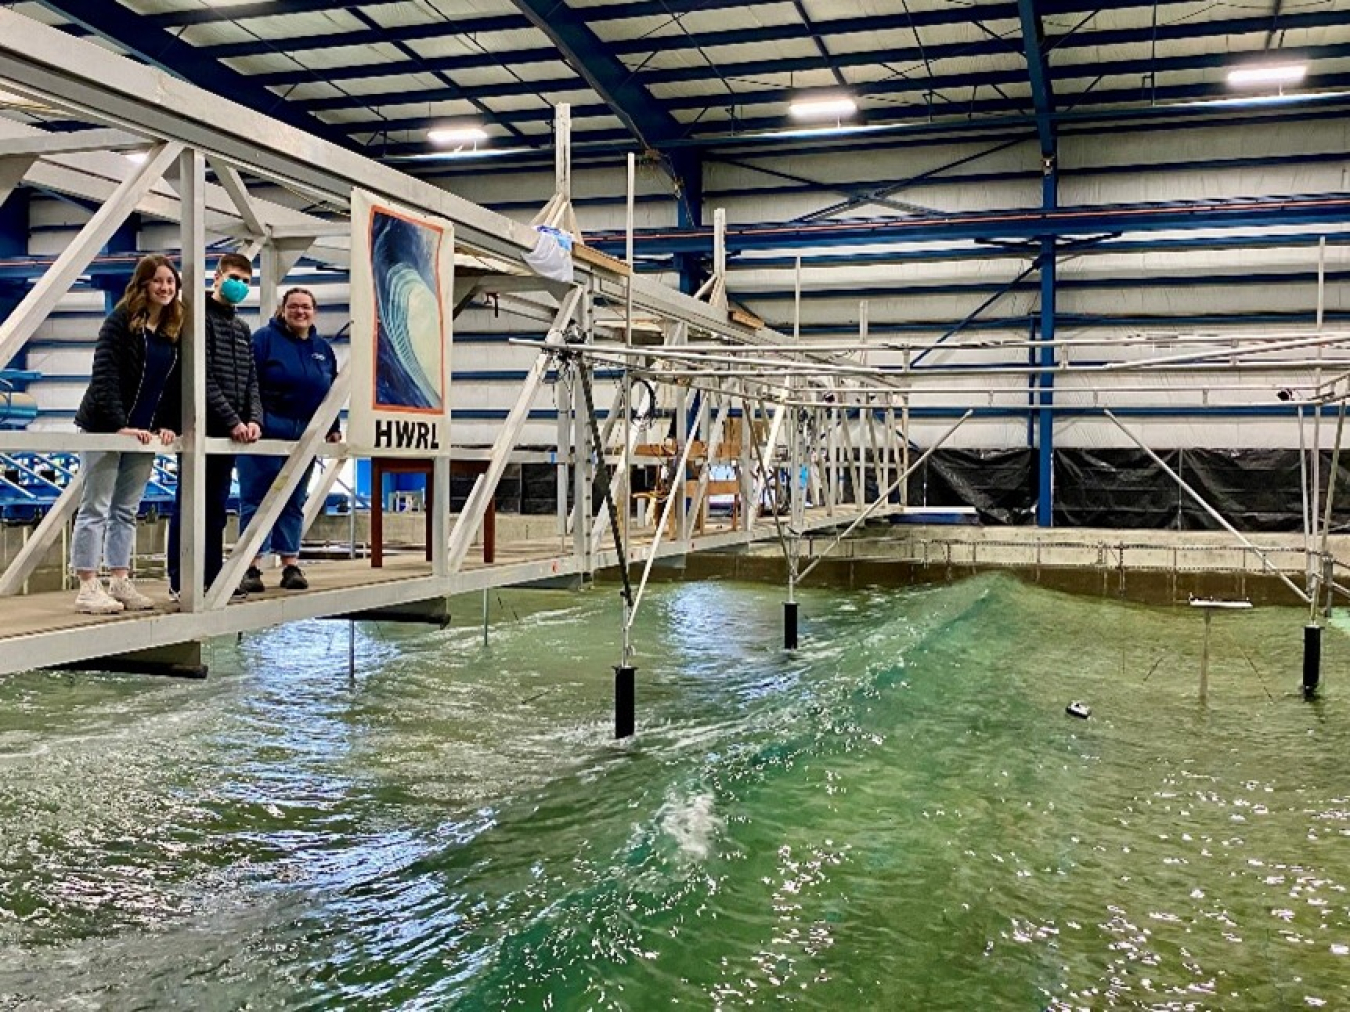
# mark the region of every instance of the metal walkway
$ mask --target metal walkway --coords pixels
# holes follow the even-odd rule
[[[170,600],[163,580],[138,580],[138,587],[158,604],[156,610],[99,617],[73,611],[74,591],[47,592],[11,597],[0,610],[0,675],[39,667],[83,663],[98,667],[97,658],[111,658],[106,666],[116,670],[119,655],[195,642],[204,638],[247,631],[305,619],[353,616],[376,617],[379,611],[420,603],[436,603],[454,595],[582,575],[618,564],[614,550],[597,550],[585,566],[558,538],[498,542],[495,562],[489,565],[471,556],[459,573],[438,578],[420,551],[386,556],[383,567],[375,570],[366,559],[305,562],[311,590],[297,593],[274,589],[209,613],[184,613]],[[704,532],[686,541],[663,542],[655,548],[656,558],[677,557],[695,551],[733,547],[776,536],[771,525],[752,533],[733,529],[726,517],[709,520]],[[807,530],[826,529],[857,518],[855,509],[829,516],[820,507],[807,510]],[[652,531],[642,531],[629,545],[630,566],[642,563],[652,553]],[[407,618],[408,613],[392,611],[390,619]]]

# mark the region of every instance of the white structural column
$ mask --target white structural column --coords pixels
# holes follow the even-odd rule
[[[41,522],[8,566],[0,577],[0,597],[13,595],[20,592],[28,578],[44,559],[48,550],[65,529],[67,523],[77,510],[82,494],[85,476],[83,472],[76,472],[56,501],[47,511]]]
[[[230,556],[206,595],[206,608],[212,609],[224,606],[256,555],[266,535],[272,528],[290,496],[298,485],[310,463],[323,445],[332,421],[349,395],[351,376],[349,367],[340,371],[333,384],[270,487],[247,529],[241,533]],[[438,509],[445,500],[437,500]]]
[[[183,428],[179,480],[180,491],[180,602],[183,612],[204,611],[205,477],[206,452],[205,343],[205,161],[200,152],[191,150],[180,153],[178,173],[182,211],[181,228],[181,267],[184,291],[189,293],[187,326],[180,338],[183,392]]]
[[[592,466],[593,448],[591,430],[583,384],[587,382],[582,361],[579,357],[574,360],[572,391],[572,437],[573,452],[571,528],[574,554],[589,568],[591,545],[590,531],[593,470]],[[582,331],[589,338],[591,334],[590,300],[589,293],[581,302],[578,309]]]
[[[9,143],[5,144],[5,154],[0,155],[0,204],[4,203],[9,197],[15,188],[19,186],[33,165],[35,159],[32,155],[12,154],[9,150]]]

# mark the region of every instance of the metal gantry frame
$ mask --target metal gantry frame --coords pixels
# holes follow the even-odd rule
[[[181,612],[111,621],[95,643],[77,629],[27,634],[6,670],[185,641],[320,614],[355,611],[568,572],[583,574],[630,559],[687,553],[695,547],[691,524],[707,493],[710,469],[705,467],[688,502],[682,473],[698,434],[715,444],[733,408],[728,394],[659,375],[662,401],[674,409],[682,459],[665,512],[675,511],[674,537],[663,543],[664,520],[648,546],[604,546],[590,520],[595,467],[615,456],[607,442],[618,434],[621,479],[611,494],[622,499],[625,525],[632,512],[628,478],[635,436],[630,425],[607,425],[602,447],[594,447],[578,384],[563,413],[556,459],[572,489],[573,515],[565,521],[572,550],[537,562],[466,573],[465,558],[557,354],[574,334],[593,335],[622,325],[632,347],[633,314],[659,321],[664,344],[642,349],[651,361],[661,361],[666,342],[678,346],[693,332],[729,342],[773,342],[775,335],[729,321],[723,298],[694,299],[627,273],[579,266],[574,284],[535,282],[556,303],[550,329],[454,525],[445,506],[436,512],[431,575],[226,609],[231,591],[290,492],[316,454],[342,459],[346,448],[322,440],[347,391],[344,372],[305,433],[294,443],[270,440],[247,446],[205,436],[204,301],[194,297],[184,342],[184,432],[171,447],[142,448],[117,435],[0,433],[0,449],[178,452],[184,509]],[[443,191],[123,59],[7,11],[0,11],[0,77],[6,89],[33,96],[73,117],[107,125],[70,135],[54,135],[15,123],[0,124],[8,181],[32,183],[100,202],[97,212],[0,327],[0,350],[7,358],[23,345],[127,217],[134,212],[179,222],[185,291],[206,291],[208,242],[223,235],[249,256],[260,256],[264,305],[301,255],[345,266],[348,255],[338,239],[349,229],[345,221],[308,215],[262,199],[250,191],[251,179],[291,188],[340,215],[356,187],[454,221],[459,248],[499,264],[512,288],[531,288],[523,262],[535,232]],[[285,455],[287,461],[249,528],[242,532],[212,587],[202,584],[204,464],[209,453]],[[17,593],[73,515],[82,483],[76,474],[0,581],[0,593]],[[756,491],[741,510],[740,528],[701,538],[700,544],[737,544],[753,537]],[[547,214],[560,223],[574,223],[563,185],[570,167],[560,159],[560,195]],[[433,474],[441,505],[449,502],[449,447]],[[787,406],[779,399],[767,440],[776,445]],[[112,152],[150,149],[138,167]],[[751,421],[761,413],[743,387],[740,404]],[[626,637],[636,613],[636,602],[623,623]],[[760,427],[742,426],[747,444]]]
[[[317,455],[345,456],[345,448],[322,440],[347,391],[344,373],[302,437],[247,446],[205,437],[204,303],[194,297],[184,355],[184,433],[172,450],[181,454],[184,509],[182,612],[110,621],[95,648],[102,655],[319,615],[354,612],[641,561],[644,573],[622,619],[621,662],[632,659],[631,634],[652,567],[660,557],[774,537],[783,545],[790,595],[819,562],[801,567],[801,540],[813,530],[839,530],[827,552],[864,520],[906,508],[905,481],[965,420],[1011,396],[1027,396],[1007,378],[1080,380],[1028,408],[1044,417],[1075,406],[1121,407],[1121,394],[1192,391],[1209,402],[1222,391],[1269,389],[1272,378],[1294,376],[1315,405],[1343,403],[1350,394],[1350,357],[1326,353],[1350,347],[1350,334],[1316,331],[1246,338],[1197,335],[1185,351],[1156,352],[1110,365],[1075,364],[1055,352],[1102,341],[1059,337],[1050,329],[1029,340],[879,341],[870,336],[864,304],[857,341],[823,342],[778,334],[727,309],[725,215],[715,212],[714,273],[695,298],[639,276],[628,264],[576,260],[573,282],[544,281],[524,266],[536,231],[426,183],[9,11],[0,10],[0,85],[100,127],[60,135],[0,120],[0,187],[28,183],[98,202],[99,209],[0,327],[0,361],[18,351],[131,212],[180,222],[185,291],[205,291],[207,241],[222,236],[260,260],[265,305],[301,256],[346,266],[346,212],[354,188],[452,221],[460,250],[499,265],[502,289],[532,294],[520,304],[549,323],[529,371],[491,447],[474,448],[487,462],[452,525],[448,509],[451,446],[436,458],[432,478],[437,495],[430,574],[226,608],[230,591],[308,463]],[[576,376],[557,413],[558,546],[550,557],[486,569],[465,569],[467,554],[551,371],[566,360]],[[286,455],[282,473],[212,587],[202,585],[204,463],[209,453]],[[634,377],[656,384],[659,411],[673,414],[673,469],[659,519],[648,540],[633,542],[631,474],[640,433],[631,423],[628,396]],[[697,443],[709,464],[729,420],[739,414],[741,436],[734,461],[741,500],[735,524],[711,533],[694,530],[712,479],[707,465],[689,489],[688,466]],[[65,527],[79,497],[77,475],[0,581],[0,594],[15,594]],[[85,657],[93,647],[77,629],[19,635],[27,650],[6,652],[0,672]],[[945,397],[961,418],[919,457],[910,458],[914,398]],[[56,448],[138,450],[118,436],[0,432],[0,450]],[[1039,362],[969,368],[922,360],[938,348],[1037,350]],[[540,220],[574,229],[566,108],[559,111],[558,188]],[[603,367],[622,376],[603,429],[581,381]],[[609,489],[622,520],[618,546],[603,540],[605,503],[591,502],[598,467],[617,469]],[[256,179],[300,193],[336,217],[307,214],[261,198],[249,188]],[[149,150],[144,163],[134,167],[116,151]],[[1255,377],[1254,383],[1213,384],[1224,373]]]

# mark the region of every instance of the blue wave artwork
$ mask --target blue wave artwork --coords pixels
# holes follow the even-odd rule
[[[374,208],[370,226],[371,267],[376,301],[375,407],[422,410],[441,410],[444,405],[443,374],[443,308],[437,282],[437,265],[443,234],[439,229]]]

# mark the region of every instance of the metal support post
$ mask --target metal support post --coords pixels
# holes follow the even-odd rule
[[[572,426],[571,436],[574,449],[572,522],[571,527],[574,553],[586,572],[590,571],[590,531],[592,519],[591,496],[593,477],[593,450],[589,422],[584,401],[582,364],[580,360],[575,363],[571,410]]]
[[[1038,476],[1037,525],[1043,528],[1053,527],[1054,397],[1054,369],[1057,363],[1054,344],[1056,323],[1057,267],[1055,240],[1052,235],[1042,238],[1039,262],[1041,283],[1040,339],[1042,343],[1038,358],[1039,371],[1036,375],[1039,397],[1037,417]],[[1043,179],[1043,207],[1052,211],[1057,205],[1057,170],[1052,159],[1046,167]]]
[[[348,396],[351,378],[350,368],[343,368],[338,374],[332,386],[287,458],[246,529],[241,532],[233,550],[206,594],[206,608],[224,607],[271,529],[317,453],[323,445],[333,419]],[[437,501],[438,513],[446,510],[444,499]]]
[[[205,608],[204,589],[206,425],[205,287],[207,275],[205,257],[205,161],[200,151],[183,151],[179,158],[178,179],[182,211],[181,228],[181,267],[184,292],[192,294],[187,300],[188,318],[180,340],[183,392],[183,431],[178,480],[180,485],[180,607],[187,612],[201,612]]]
[[[10,596],[22,591],[29,577],[45,557],[49,548],[65,530],[69,519],[75,514],[81,499],[85,476],[84,472],[77,472],[55,502],[47,511],[39,525],[25,541],[21,549],[0,576],[0,597]]]

